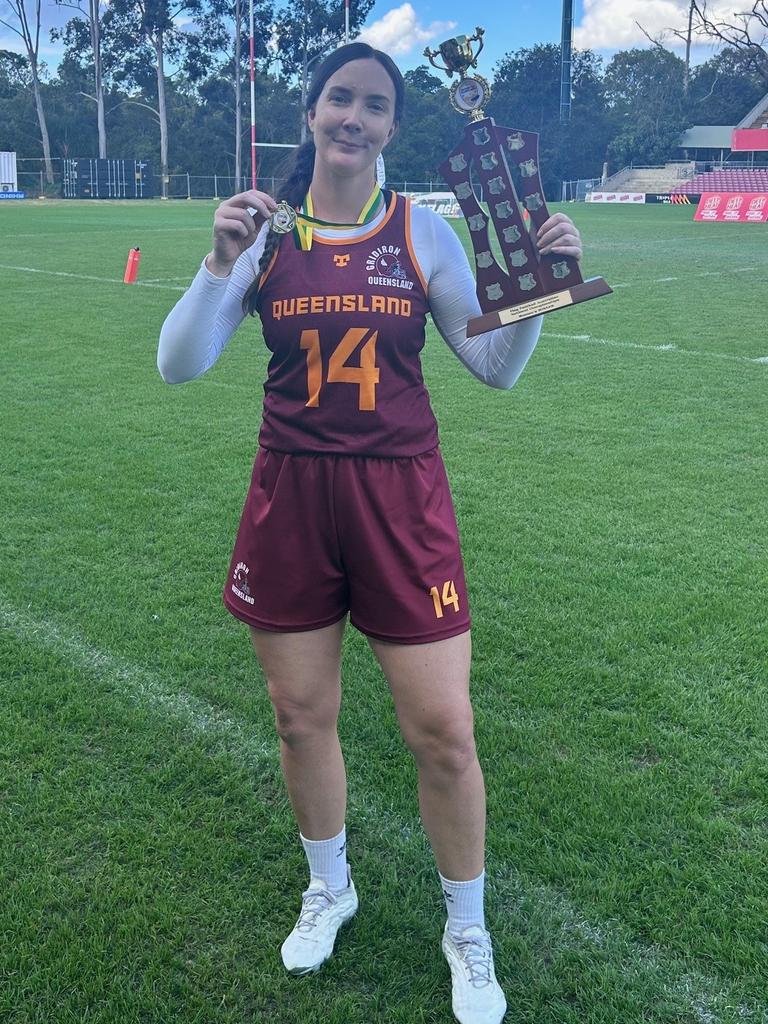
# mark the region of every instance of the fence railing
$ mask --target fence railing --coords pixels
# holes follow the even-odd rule
[[[235,177],[226,175],[197,175],[184,172],[169,175],[167,183],[167,198],[172,199],[193,199],[222,200],[251,187],[250,177],[241,178],[239,185]],[[62,172],[54,169],[54,185],[46,185],[44,169],[34,170],[17,170],[19,189],[31,196],[44,195],[62,195]],[[436,180],[422,181],[410,180],[395,182],[387,182],[387,187],[402,193],[451,191],[448,184]],[[257,189],[274,194],[279,190],[280,179],[273,176],[257,178]],[[162,180],[160,175],[152,175],[155,197],[162,196]],[[478,198],[482,201],[482,193],[480,189]]]
[[[232,197],[238,190],[234,175],[198,175],[186,172],[168,175],[168,199],[201,199],[218,200]],[[17,158],[18,188],[31,196],[60,196],[62,192],[62,172],[63,158],[52,158],[54,170],[54,182],[52,186],[46,184],[43,158]],[[402,193],[451,191],[446,183],[435,180],[388,181],[386,186]],[[589,190],[602,184],[602,178],[568,180],[562,183],[561,201],[582,201]],[[754,168],[768,165],[768,154],[749,161],[726,159],[706,162],[707,168],[713,170]],[[275,194],[279,179],[270,176],[257,178],[257,188]],[[695,172],[691,163],[686,166],[680,161],[676,175],[678,179],[691,178]],[[615,181],[621,173],[647,169],[661,169],[661,165],[651,168],[630,165],[608,179]],[[156,197],[162,195],[161,175],[152,175]],[[240,191],[250,188],[250,174],[243,174],[240,181]],[[478,199],[483,202],[482,189],[477,185]]]
[[[584,201],[588,192],[600,186],[602,179],[598,177],[590,179],[579,179],[562,182],[562,187],[561,202]]]

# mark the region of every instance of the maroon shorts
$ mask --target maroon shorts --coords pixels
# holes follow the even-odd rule
[[[470,626],[466,588],[453,505],[442,460],[438,449],[413,457],[391,458],[279,453],[261,448],[256,459],[223,596],[225,605],[237,618],[260,629],[281,632],[307,631],[331,625],[349,612],[352,624],[370,637],[395,643],[419,644],[464,633]]]

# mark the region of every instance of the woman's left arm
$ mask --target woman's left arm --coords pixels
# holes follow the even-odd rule
[[[445,341],[471,373],[489,386],[502,389],[510,389],[520,376],[537,343],[541,330],[543,318],[537,317],[470,338],[466,334],[467,320],[482,315],[475,288],[475,280],[458,236],[444,220],[430,211],[423,211],[429,214],[430,238],[424,239],[423,231],[414,231],[414,241],[418,239],[428,250],[420,260],[425,269],[430,268],[428,297],[430,308],[435,324]],[[541,253],[551,252],[580,258],[582,250],[579,232],[565,214],[558,213],[545,222],[538,234],[537,243]],[[422,221],[422,229],[428,226]]]

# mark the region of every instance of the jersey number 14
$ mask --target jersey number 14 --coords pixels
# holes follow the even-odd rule
[[[454,581],[448,580],[443,585],[441,594],[437,586],[431,587],[430,592],[433,601],[436,617],[441,619],[444,615],[444,609],[451,605],[456,613],[459,611],[459,598],[455,586]]]
[[[375,411],[376,387],[380,378],[380,371],[375,363],[376,353],[377,331],[370,332],[370,328],[349,328],[332,353],[328,365],[326,381],[330,383],[350,383],[359,387],[358,406],[360,411]],[[319,331],[315,329],[301,331],[300,348],[307,352],[308,400],[305,407],[319,407],[321,390],[323,385],[323,367]],[[361,345],[358,366],[347,365],[347,361]]]

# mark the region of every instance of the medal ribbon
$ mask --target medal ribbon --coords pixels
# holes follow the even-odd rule
[[[297,248],[304,251],[308,251],[312,248],[313,234],[313,227],[349,228],[367,223],[373,219],[374,213],[381,191],[380,185],[375,184],[372,192],[362,209],[355,225],[327,221],[314,216],[314,211],[310,191],[306,196],[300,211],[297,211],[297,219],[293,231],[294,240]]]

